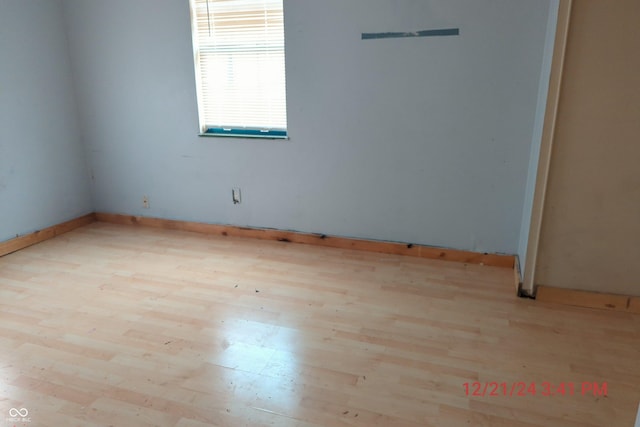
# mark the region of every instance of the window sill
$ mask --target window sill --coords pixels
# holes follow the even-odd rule
[[[199,136],[206,137],[224,137],[254,139],[271,139],[288,140],[289,138],[285,130],[276,130],[264,131],[256,129],[233,129],[211,128],[204,132],[199,134]]]
[[[201,133],[197,135],[200,137],[223,138],[227,138],[250,139],[257,139],[278,140],[287,140],[291,139],[287,136],[262,136],[258,135],[228,134]]]

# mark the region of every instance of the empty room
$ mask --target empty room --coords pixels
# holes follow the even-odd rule
[[[207,426],[640,427],[640,2],[634,0],[33,0],[0,0],[0,426]]]

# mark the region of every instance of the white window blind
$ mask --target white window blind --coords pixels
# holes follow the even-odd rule
[[[227,131],[232,130],[252,129],[264,132],[268,130],[286,130],[286,99],[284,33],[282,0],[191,0],[196,68],[198,83],[200,119],[203,132],[210,132],[212,128],[223,128]]]

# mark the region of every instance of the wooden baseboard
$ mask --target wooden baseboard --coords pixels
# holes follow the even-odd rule
[[[514,258],[513,272],[514,270],[514,282],[516,293],[516,295],[520,293],[522,281],[522,277],[520,268],[519,259],[516,255]]]
[[[602,293],[569,289],[556,288],[547,286],[537,286],[536,299],[538,301],[556,303],[575,306],[601,309],[636,313],[640,313],[640,297]]]
[[[106,213],[93,213],[0,243],[0,257],[96,221],[100,221],[119,224],[136,225],[220,235],[261,239],[297,243],[311,244],[328,247],[361,250],[373,252],[403,255],[425,258],[509,268],[513,268],[519,282],[519,277],[516,265],[515,256],[509,255],[480,253],[412,244],[366,240],[281,230],[253,228],[173,220]]]
[[[96,221],[94,212],[71,220],[40,230],[39,230],[32,233],[14,238],[0,243],[0,257],[16,251],[52,238]]]
[[[272,229],[249,228],[228,225],[210,224],[184,221],[106,213],[96,213],[96,219],[100,221],[119,224],[136,225],[227,236],[243,237],[297,243],[312,244],[321,246],[345,249],[354,249],[382,253],[395,254],[476,264],[509,268],[514,268],[515,257],[511,255],[490,254],[431,247],[422,245],[367,240],[297,232]]]

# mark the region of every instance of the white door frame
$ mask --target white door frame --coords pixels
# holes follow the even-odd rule
[[[559,5],[558,16],[548,92],[536,179],[530,225],[527,244],[525,268],[522,286],[522,292],[533,297],[535,291],[535,274],[539,245],[547,186],[559,104],[566,50],[571,14],[572,0],[560,0]]]

